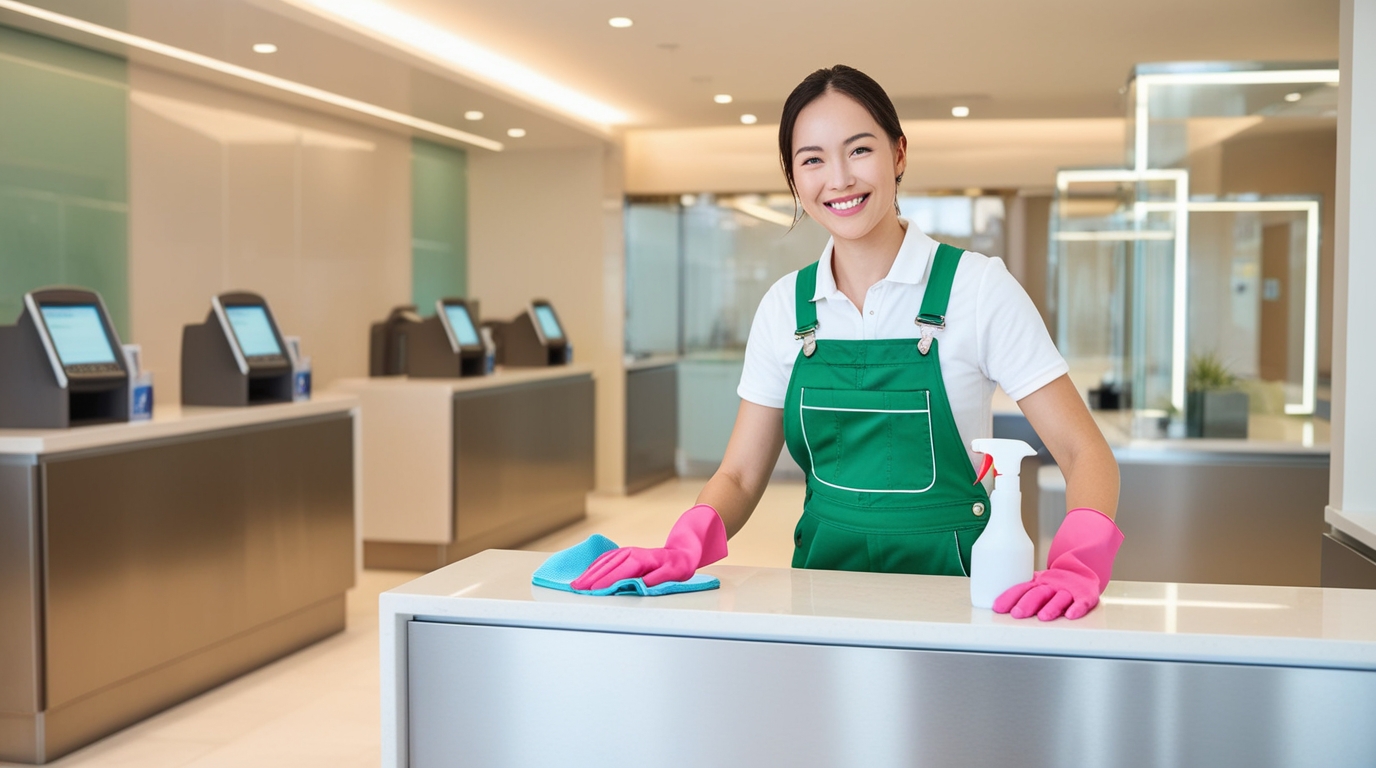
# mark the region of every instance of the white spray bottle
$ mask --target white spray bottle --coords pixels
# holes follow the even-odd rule
[[[1034,547],[1022,524],[1021,509],[1020,471],[1022,459],[1037,452],[1021,440],[988,438],[973,440],[972,449],[990,456],[995,473],[994,488],[990,495],[992,508],[987,526],[973,545],[971,557],[971,601],[976,608],[990,608],[997,597],[1010,587],[1030,580],[1033,575]]]

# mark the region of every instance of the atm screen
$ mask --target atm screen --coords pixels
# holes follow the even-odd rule
[[[482,343],[466,306],[459,304],[445,304],[443,308],[450,327],[459,346],[464,347],[478,346]]]
[[[244,357],[277,356],[283,355],[265,307],[256,305],[228,306],[224,310]]]
[[[63,366],[105,363],[116,363],[116,357],[98,309],[95,305],[40,306],[44,322]]]
[[[563,340],[564,335],[558,320],[553,310],[550,306],[542,304],[536,304],[534,308],[536,316],[546,340],[553,341]]]

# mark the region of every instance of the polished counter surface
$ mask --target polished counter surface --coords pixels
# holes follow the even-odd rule
[[[332,384],[332,390],[352,392],[364,389],[379,391],[390,389],[428,387],[444,389],[453,393],[479,391],[579,376],[590,376],[593,372],[592,366],[584,364],[571,364],[558,366],[538,367],[513,367],[499,366],[492,375],[457,378],[412,378],[404,376],[391,376],[341,379]]]
[[[98,448],[220,430],[237,428],[346,412],[358,407],[358,397],[340,392],[317,393],[307,401],[236,407],[181,406],[177,404],[156,404],[152,420],[113,423],[60,429],[0,429],[0,455],[40,455]]]
[[[711,565],[702,570],[722,580],[719,590],[652,598],[583,596],[532,586],[531,575],[548,554],[489,550],[417,579],[381,595],[384,642],[396,642],[398,626],[390,617],[420,617],[438,621],[628,633],[865,646],[1107,658],[1376,670],[1376,592],[1363,590],[1127,582],[1111,582],[1099,607],[1081,620],[1019,620],[970,606],[967,578]]]

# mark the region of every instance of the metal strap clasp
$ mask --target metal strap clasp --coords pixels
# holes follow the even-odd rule
[[[935,330],[945,328],[945,316],[935,316],[919,315],[914,322],[919,327],[921,335],[917,346],[920,354],[925,356],[929,353],[934,337]]]
[[[803,345],[803,352],[804,356],[809,358],[815,353],[816,347],[816,329],[818,324],[815,323],[807,328],[801,328],[795,331],[795,339],[802,341]]]

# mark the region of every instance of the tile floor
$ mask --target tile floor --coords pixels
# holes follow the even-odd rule
[[[380,764],[377,595],[415,577],[416,573],[368,570],[349,594],[347,629],[341,633],[106,738],[49,765],[59,768],[315,768],[374,768]],[[590,497],[588,519],[522,547],[529,550],[552,551],[578,543],[592,533],[602,533],[622,545],[658,546],[679,513],[692,505],[703,481],[699,479],[672,480],[631,497]],[[792,528],[802,507],[802,483],[773,482],[749,524],[731,542],[727,563],[787,567],[792,549]]]

